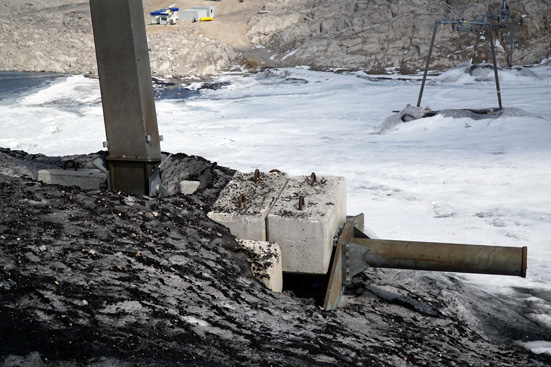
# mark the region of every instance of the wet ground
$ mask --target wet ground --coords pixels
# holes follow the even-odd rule
[[[35,181],[37,170],[43,167],[61,167],[66,160],[74,159],[83,167],[89,167],[98,154],[66,157],[48,157],[0,148],[0,360],[6,366],[112,366],[170,366],[315,365],[324,366],[551,366],[551,356],[534,354],[514,344],[516,340],[551,340],[550,331],[529,321],[505,299],[499,299],[461,282],[454,275],[371,269],[356,277],[347,289],[344,304],[336,312],[324,312],[318,306],[316,298],[306,291],[301,299],[291,289],[279,294],[271,293],[252,278],[245,254],[234,250],[239,246],[226,229],[208,219],[206,213],[234,172],[202,158],[178,154],[172,155],[163,167],[164,184],[173,194],[179,181],[184,179],[199,180],[202,184],[194,195],[177,194],[161,199],[100,190],[85,191],[74,187],[49,186]]]

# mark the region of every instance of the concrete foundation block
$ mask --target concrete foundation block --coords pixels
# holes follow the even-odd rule
[[[187,181],[185,180],[180,182],[179,193],[186,195],[190,195],[196,192],[196,191],[200,185],[200,181]]]
[[[286,184],[288,179],[287,174],[279,172],[267,173],[260,173],[257,183],[254,183],[254,173],[246,173],[236,172],[232,180],[222,191],[218,199],[207,216],[214,221],[227,227],[234,236],[241,239],[267,241],[266,230],[266,218]],[[241,206],[239,199],[241,197]]]
[[[56,184],[64,186],[76,186],[85,189],[96,189],[105,188],[106,186],[107,175],[102,171],[94,169],[80,169],[76,171],[69,169],[65,170],[61,169],[47,169],[45,170],[39,170],[37,180],[49,184]]]
[[[278,243],[281,249],[283,272],[320,274],[324,274],[328,271],[333,248],[333,238],[339,225],[346,221],[346,182],[344,177],[337,177],[331,176],[319,178],[313,187],[311,183],[311,176],[299,176],[290,178],[285,188],[267,218],[267,228],[269,241]],[[300,197],[305,198],[301,210],[299,210]]]
[[[238,239],[237,241],[244,251],[246,251],[249,255],[248,261],[251,263],[251,270],[254,278],[259,281],[272,291],[277,292],[281,292],[283,287],[281,251],[279,247],[276,243],[267,242],[263,241],[245,240]]]

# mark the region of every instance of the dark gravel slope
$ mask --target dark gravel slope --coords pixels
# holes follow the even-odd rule
[[[451,276],[409,272],[369,270],[355,279],[347,292],[347,304],[335,312],[322,312],[313,298],[298,298],[291,290],[275,295],[251,278],[245,254],[235,252],[236,242],[226,229],[208,219],[205,213],[234,172],[200,158],[178,154],[171,157],[164,168],[167,186],[174,186],[179,179],[196,179],[202,182],[199,192],[190,196],[176,195],[162,199],[113,192],[44,185],[33,180],[37,167],[58,166],[67,158],[75,159],[86,167],[96,155],[57,158],[32,155],[0,149],[0,359],[7,366],[71,366],[75,365],[108,366],[238,366],[245,365],[302,366],[306,365],[333,366],[546,366],[551,365],[551,356],[533,354],[513,344],[513,340],[550,340],[549,332],[532,323],[501,300],[471,288]]]

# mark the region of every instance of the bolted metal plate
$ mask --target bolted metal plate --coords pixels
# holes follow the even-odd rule
[[[356,225],[363,229],[364,219],[363,213],[356,216],[347,218],[347,220],[342,230],[338,240],[332,263],[330,276],[325,298],[323,308],[324,310],[328,311],[337,309],[345,289],[346,279],[347,276],[346,271],[347,267],[346,262],[346,246],[353,240]]]

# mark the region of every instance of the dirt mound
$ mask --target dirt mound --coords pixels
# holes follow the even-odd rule
[[[238,365],[361,365],[384,366],[411,365],[464,365],[492,361],[492,365],[524,364],[534,366],[550,365],[550,356],[532,354],[511,344],[516,339],[543,340],[545,332],[519,315],[503,302],[460,283],[454,277],[398,271],[369,270],[354,280],[346,292],[347,303],[335,312],[321,312],[316,298],[297,298],[293,292],[272,293],[252,279],[245,254],[235,252],[236,242],[226,229],[208,219],[206,213],[234,172],[198,157],[175,153],[164,166],[165,184],[170,187],[178,180],[187,178],[202,181],[199,190],[193,195],[175,195],[161,199],[115,192],[44,185],[34,180],[36,169],[43,167],[58,167],[69,157],[86,166],[101,153],[68,157],[48,157],[0,149],[0,359],[6,365],[100,366],[191,365],[227,366]],[[490,321],[496,334],[483,331]]]

